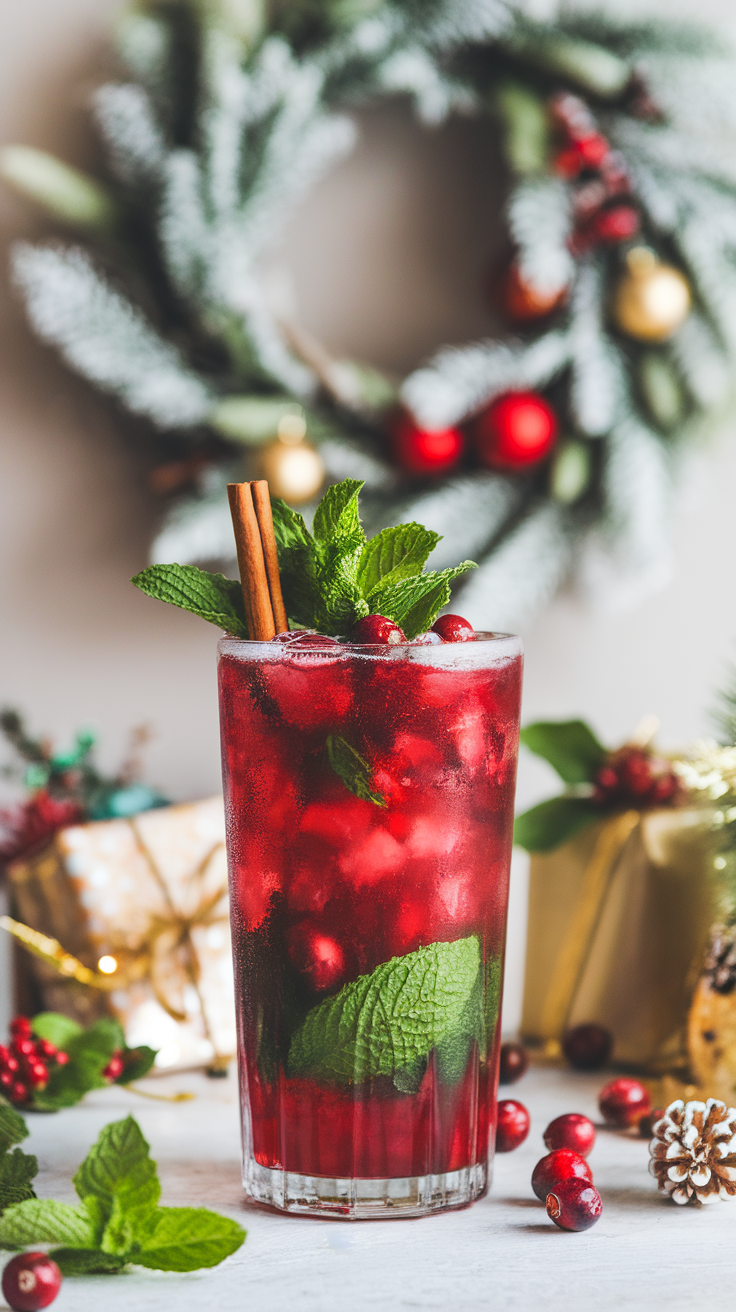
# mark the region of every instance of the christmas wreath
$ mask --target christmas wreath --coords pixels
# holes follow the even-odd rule
[[[663,571],[673,476],[682,444],[727,402],[736,341],[736,106],[733,58],[710,35],[669,23],[631,23],[565,12],[549,23],[534,20],[503,0],[148,0],[123,17],[118,44],[129,78],[97,90],[93,109],[109,158],[104,180],[83,176],[38,151],[9,147],[1,157],[4,176],[78,231],[83,241],[16,246],[13,270],[37,332],[86,377],[148,423],[159,451],[155,485],[173,496],[152,552],[154,561],[228,560],[233,553],[225,483],[262,471],[285,498],[308,503],[326,477],[364,479],[370,527],[418,518],[445,533],[432,565],[471,555],[481,566],[464,586],[463,612],[514,626],[550,597],[573,570],[587,589],[619,591],[651,584]],[[445,349],[398,384],[368,366],[333,358],[297,324],[280,318],[259,271],[264,254],[307,187],[354,143],[353,110],[377,99],[403,95],[430,127],[451,115],[492,115],[499,122],[508,170],[509,259],[497,292],[509,332],[494,339]]]

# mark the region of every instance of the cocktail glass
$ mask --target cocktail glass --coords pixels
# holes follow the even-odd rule
[[[219,684],[238,1030],[245,1190],[251,1199],[288,1211],[352,1218],[415,1216],[467,1204],[486,1193],[494,1144],[502,985],[522,671],[522,645],[516,637],[485,633],[466,643],[359,647],[303,633],[267,643],[226,638],[219,643]]]

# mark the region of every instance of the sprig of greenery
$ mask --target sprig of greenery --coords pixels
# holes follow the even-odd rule
[[[115,1018],[101,1018],[86,1029],[70,1018],[56,1012],[39,1013],[31,1022],[34,1034],[68,1053],[68,1063],[53,1068],[46,1088],[34,1092],[31,1109],[48,1112],[75,1105],[92,1089],[106,1087],[112,1083],[125,1085],[144,1076],[151,1068],[156,1056],[156,1051],[148,1047],[129,1048],[126,1044],[123,1029]],[[112,1081],[102,1075],[114,1054],[120,1055],[124,1071]]]
[[[39,1244],[58,1245],[50,1253],[65,1275],[118,1272],[131,1263],[153,1269],[184,1272],[217,1265],[241,1246],[247,1234],[238,1223],[201,1207],[159,1207],[160,1185],[147,1143],[136,1121],[131,1116],[106,1126],[72,1180],[81,1204],[74,1206],[52,1200],[30,1197],[7,1208],[0,1220],[0,1248],[16,1249]]]
[[[271,502],[286,612],[293,624],[331,635],[348,632],[357,620],[371,613],[383,615],[401,627],[409,640],[429,628],[450,599],[452,582],[476,565],[470,560],[438,572],[425,571],[426,561],[441,537],[415,522],[385,529],[368,541],[360,520],[358,501],[363,482],[348,478],[328,488],[315,513],[311,534],[302,515],[277,498]],[[239,583],[194,567],[173,564],[149,566],[131,581],[148,595],[190,611],[239,638],[248,634]]]

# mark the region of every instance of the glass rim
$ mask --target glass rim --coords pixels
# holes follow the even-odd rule
[[[287,658],[307,658],[311,656],[329,655],[334,659],[345,659],[355,656],[396,661],[407,660],[420,663],[478,664],[483,653],[496,659],[523,653],[522,638],[512,633],[477,630],[475,638],[469,641],[421,644],[409,642],[393,644],[358,644],[332,641],[328,635],[314,634],[325,639],[323,644],[315,642],[305,647],[274,639],[261,640],[222,635],[218,642],[218,652],[222,654],[241,655],[251,654],[270,659]]]

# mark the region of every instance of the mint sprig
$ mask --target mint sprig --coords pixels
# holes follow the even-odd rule
[[[103,1017],[86,1029],[70,1018],[57,1013],[49,1012],[40,1014],[31,1021],[33,1033],[67,1052],[68,1063],[53,1068],[46,1088],[34,1092],[32,1107],[37,1110],[50,1112],[75,1105],[92,1089],[107,1087],[111,1082],[103,1073],[114,1054],[119,1054],[123,1063],[123,1072],[114,1082],[124,1085],[145,1075],[153,1064],[157,1052],[147,1047],[132,1049],[127,1047],[122,1027],[116,1019]]]
[[[338,735],[327,735],[326,746],[329,763],[334,772],[354,795],[382,807],[387,805],[386,798],[374,784],[371,766],[345,738]]]
[[[410,640],[429,628],[450,599],[452,582],[476,565],[471,560],[438,572],[425,571],[426,560],[440,539],[439,535],[414,522],[385,529],[367,541],[360,519],[358,500],[363,482],[349,478],[328,488],[315,513],[312,533],[308,529],[302,515],[277,498],[271,503],[286,613],[293,625],[333,635],[348,632],[358,619],[376,612],[398,624]],[[131,581],[149,596],[184,608],[237,637],[248,636],[239,582],[189,566],[172,564],[149,566]]]
[[[289,1073],[345,1083],[361,1083],[380,1075],[396,1076],[399,1071],[415,1071],[419,1062],[451,1036],[465,1033],[469,1009],[480,971],[480,949],[477,937],[472,936],[450,943],[438,942],[382,964],[373,971],[344,986],[339,993],[311,1009],[292,1038],[288,1060]]]
[[[14,1146],[24,1140],[28,1135],[28,1130],[24,1120],[16,1110],[0,1098],[0,1213],[10,1206],[36,1197],[31,1182],[38,1172],[37,1158]]]
[[[40,1243],[60,1245],[50,1251],[65,1275],[115,1272],[132,1263],[158,1270],[189,1271],[216,1265],[242,1245],[246,1233],[238,1223],[203,1208],[159,1207],[160,1186],[149,1148],[135,1120],[130,1117],[106,1126],[73,1179],[80,1206],[35,1198],[9,1206],[0,1220],[0,1248],[22,1248]]]

